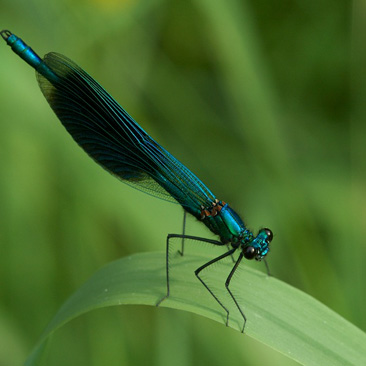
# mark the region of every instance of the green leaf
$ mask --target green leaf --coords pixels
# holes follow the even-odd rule
[[[241,264],[230,285],[245,313],[247,320],[243,343],[248,335],[304,365],[366,365],[366,334],[334,312],[310,296],[274,278]],[[36,365],[42,353],[45,343],[52,333],[70,320],[91,310],[103,307],[127,304],[141,304],[154,306],[164,295],[166,290],[165,267],[165,253],[149,253],[137,254],[112,262],[99,270],[67,300],[47,327],[39,342],[26,362],[27,365]],[[225,313],[195,277],[192,271],[206,261],[202,256],[186,255],[175,259],[171,268],[171,296],[160,305],[192,312],[225,324]],[[223,298],[230,311],[230,327],[240,330],[243,321],[234,304],[225,296],[224,287],[225,280],[233,264],[229,261],[208,271],[210,288]]]

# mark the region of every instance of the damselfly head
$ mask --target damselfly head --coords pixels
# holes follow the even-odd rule
[[[271,230],[267,228],[260,230],[257,236],[248,245],[243,247],[243,253],[245,258],[250,260],[255,259],[258,261],[262,260],[266,256],[269,251],[269,246],[273,238],[273,234]]]

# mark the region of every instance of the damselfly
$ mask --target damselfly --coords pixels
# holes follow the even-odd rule
[[[238,214],[223,201],[216,198],[203,182],[144,131],[133,119],[94,79],[67,57],[56,53],[49,53],[42,59],[18,37],[7,30],[2,30],[0,34],[14,52],[36,70],[39,85],[44,96],[66,129],[87,154],[105,169],[125,183],[165,200],[179,203],[184,208],[183,234],[168,234],[167,239],[166,261],[167,293],[157,304],[158,305],[170,295],[169,274],[169,247],[171,238],[179,238],[183,240],[197,240],[218,246],[228,246],[228,251],[204,264],[195,271],[196,276],[219,304],[226,311],[226,326],[229,320],[229,310],[210,288],[202,278],[201,272],[206,268],[232,255],[238,250],[239,254],[225,282],[225,287],[234,302],[244,321],[242,331],[244,331],[246,320],[243,310],[230,289],[230,283],[233,276],[243,258],[261,260],[267,255],[273,236],[269,228],[261,229],[256,236],[247,228]],[[184,230],[187,212],[207,226],[221,240],[214,240],[186,235]],[[184,248],[182,243],[181,255]]]

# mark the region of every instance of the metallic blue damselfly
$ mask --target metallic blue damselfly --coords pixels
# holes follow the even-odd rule
[[[50,52],[42,59],[18,37],[7,30],[2,30],[0,34],[14,52],[36,70],[38,83],[45,98],[65,128],[90,157],[109,172],[124,182],[148,193],[171,202],[177,202],[184,208],[183,234],[171,234],[167,236],[166,260],[167,294],[157,302],[157,306],[170,295],[169,276],[169,245],[172,238],[182,238],[182,248],[180,252],[183,256],[184,240],[197,240],[219,246],[228,246],[228,251],[204,264],[194,272],[197,277],[226,313],[226,326],[229,320],[229,310],[207,285],[200,275],[202,270],[228,257],[232,257],[233,253],[239,250],[239,254],[225,283],[226,288],[243,319],[242,333],[247,319],[240,305],[230,289],[230,283],[233,276],[243,258],[261,260],[267,255],[273,236],[270,229],[261,229],[256,236],[247,228],[238,214],[223,201],[216,198],[203,182],[144,131],[122,107],[89,75],[72,61],[60,54]],[[185,234],[186,213],[190,214],[207,226],[221,240],[212,240]]]

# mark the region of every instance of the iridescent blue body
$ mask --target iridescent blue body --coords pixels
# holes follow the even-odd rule
[[[155,196],[173,202],[177,202],[189,213],[205,224],[213,233],[219,236],[221,244],[230,244],[234,250],[239,248],[244,258],[262,260],[268,252],[272,236],[270,229],[261,229],[256,237],[246,227],[239,215],[226,203],[217,199],[201,180],[145,132],[121,106],[89,75],[73,62],[64,56],[56,53],[49,53],[42,59],[18,37],[8,31],[1,31],[1,35],[14,52],[36,70],[39,85],[46,99],[66,129],[77,143],[85,150],[88,155],[109,172],[126,183]]]

